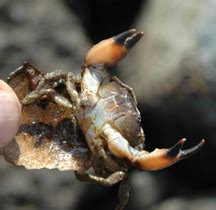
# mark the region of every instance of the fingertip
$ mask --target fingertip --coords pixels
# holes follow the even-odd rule
[[[0,147],[2,147],[9,143],[14,137],[16,134],[19,127],[19,125],[21,117],[21,105],[15,93],[11,87],[6,83],[2,80],[0,80]]]

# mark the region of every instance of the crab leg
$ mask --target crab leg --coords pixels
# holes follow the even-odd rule
[[[114,129],[108,124],[106,124],[103,128],[103,133],[106,137],[109,150],[116,156],[120,158],[124,158],[129,160],[129,161],[133,163],[133,165],[145,170],[159,170],[170,166],[181,160],[186,158],[194,154],[199,151],[204,144],[204,140],[203,140],[197,145],[191,148],[186,150],[182,150],[182,148],[186,140],[187,139],[182,139],[175,145],[169,149],[156,149],[152,152],[144,151],[146,150],[139,151],[129,145],[128,141],[117,131]]]
[[[121,171],[117,171],[113,173],[109,176],[105,178],[94,175],[92,175],[85,173],[80,173],[75,171],[75,175],[78,180],[82,182],[93,183],[94,185],[94,183],[98,184],[98,183],[105,186],[111,186],[121,181],[125,178],[126,175],[125,172]]]
[[[128,201],[130,188],[128,180],[128,178],[126,175],[125,177],[121,182],[119,188],[118,196],[119,200],[119,203],[115,210],[123,210]]]

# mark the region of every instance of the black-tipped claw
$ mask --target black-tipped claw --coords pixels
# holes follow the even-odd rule
[[[193,155],[199,151],[203,146],[205,142],[205,140],[202,140],[200,143],[193,147],[189,149],[180,151],[179,157],[180,159],[184,159],[189,157]]]
[[[143,34],[143,32],[136,32],[136,29],[133,29],[129,30],[118,35],[113,37],[114,40],[118,43],[124,46],[129,50],[130,49],[142,38]]]
[[[187,139],[182,139],[178,142],[172,147],[168,150],[167,155],[171,158],[175,158],[176,156],[179,160],[187,158],[190,156],[191,156],[196,153],[201,149],[205,142],[205,140],[202,140],[200,143],[193,147],[189,149],[185,150],[181,150],[186,140]]]

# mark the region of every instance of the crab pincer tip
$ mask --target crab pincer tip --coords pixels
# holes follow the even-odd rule
[[[113,37],[114,40],[118,43],[124,46],[129,50],[142,38],[143,34],[143,32],[136,32],[136,29],[131,29]]]
[[[170,158],[174,158],[180,154],[178,153],[180,153],[183,146],[186,141],[186,138],[182,138],[184,139],[179,140],[174,146],[169,149],[168,150],[167,154]]]
[[[184,138],[179,141],[172,147],[168,150],[167,155],[171,158],[176,158],[180,160],[183,159],[187,158],[193,155],[199,151],[203,146],[205,142],[205,140],[204,139],[199,142],[201,143],[199,143],[195,146],[189,149],[183,150],[182,149],[183,146],[186,141],[186,139]]]
[[[180,159],[184,159],[189,157],[193,155],[199,151],[204,145],[205,144],[205,140],[203,138],[198,144],[191,148],[186,150],[182,150],[180,153],[179,157]]]

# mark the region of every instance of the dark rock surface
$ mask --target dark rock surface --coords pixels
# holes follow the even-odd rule
[[[143,117],[143,125],[146,135],[146,145],[150,150],[156,147],[169,147],[182,137],[188,137],[188,147],[196,143],[203,138],[208,139],[205,147],[199,154],[168,169],[158,172],[135,172],[131,178],[131,195],[127,209],[166,210],[172,209],[179,210],[188,210],[215,209],[216,181],[215,182],[216,171],[213,162],[215,158],[216,117],[215,94],[216,87],[215,54],[216,48],[215,27],[216,17],[215,12],[216,4],[214,0],[200,1],[161,0],[143,1],[110,1],[104,0],[92,1],[46,0],[42,1],[22,0],[0,0],[0,74],[3,79],[24,61],[27,60],[43,71],[52,71],[57,69],[78,72],[84,56],[91,43],[110,36],[130,27],[145,31],[145,37],[130,54],[127,58],[118,65],[118,73],[123,80],[134,88]],[[72,172],[60,172],[56,170],[40,170],[30,171],[9,165],[1,157],[0,164],[0,209],[4,210],[19,209],[33,210],[42,209],[72,209],[76,210],[93,209],[113,209],[116,203],[117,186],[112,188],[108,188],[76,182]]]

